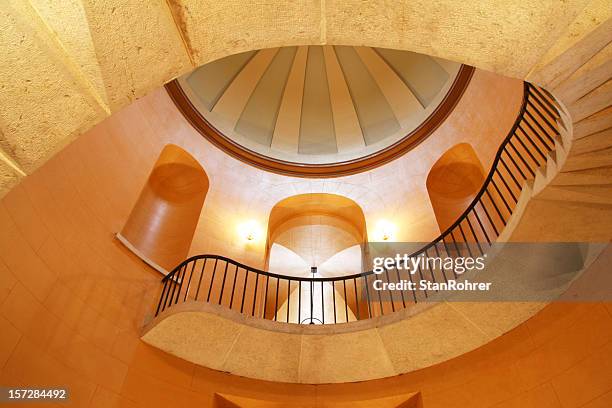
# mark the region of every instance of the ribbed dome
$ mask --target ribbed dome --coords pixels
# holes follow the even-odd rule
[[[205,65],[180,79],[183,90],[205,119],[225,136],[243,147],[265,156],[290,162],[316,164],[335,163],[367,156],[393,144],[417,128],[438,106],[449,90],[460,68],[460,64],[410,52],[366,47],[334,46],[304,46],[266,49],[233,55]]]

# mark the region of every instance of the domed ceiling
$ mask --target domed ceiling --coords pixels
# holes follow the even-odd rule
[[[460,70],[461,64],[410,52],[368,47],[336,46],[302,46],[258,50],[234,55],[206,64],[179,79],[182,90],[192,104],[212,127],[235,144],[266,157],[286,162],[310,164],[338,163],[366,157],[384,149],[407,137],[431,115],[446,97]]]

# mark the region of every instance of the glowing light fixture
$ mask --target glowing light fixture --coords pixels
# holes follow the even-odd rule
[[[394,241],[396,236],[397,229],[396,225],[391,222],[387,220],[381,220],[376,224],[375,237],[377,241]]]
[[[238,225],[238,235],[248,242],[254,242],[258,241],[261,237],[261,228],[258,222],[254,220],[250,220],[245,222]]]

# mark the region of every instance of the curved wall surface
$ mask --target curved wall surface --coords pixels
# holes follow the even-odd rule
[[[3,385],[62,384],[70,387],[73,407],[225,406],[221,400],[272,406],[290,404],[340,406],[390,395],[408,399],[419,391],[425,407],[609,407],[612,403],[612,307],[608,304],[556,304],[486,346],[436,366],[392,378],[365,383],[315,386],[273,383],[246,379],[199,367],[149,347],[138,340],[144,316],[154,309],[152,303],[159,288],[159,276],[113,239],[113,234],[121,228],[163,145],[172,141],[182,147],[202,143],[174,113],[159,106],[171,106],[164,94],[157,91],[93,128],[10,191],[0,203],[0,376]],[[484,51],[471,30],[483,15],[471,9],[462,14],[428,9],[424,4],[445,8],[444,3],[404,3],[381,17],[377,5],[358,16],[339,5],[328,10],[328,41],[342,42],[341,32],[355,41],[382,46],[395,46],[425,52],[446,44],[438,55],[523,76],[535,65],[530,77],[541,85],[553,87],[567,104],[588,95],[569,109],[575,117],[575,147],[581,152],[568,160],[568,171],[555,179],[558,187],[526,211],[541,212],[552,200],[559,210],[523,231],[525,239],[545,230],[549,240],[567,233],[566,224],[552,230],[558,218],[579,214],[585,229],[576,231],[581,238],[599,239],[610,232],[604,191],[584,203],[576,183],[600,185],[610,156],[596,152],[596,146],[609,146],[610,99],[596,88],[609,79],[609,59],[604,53],[586,62],[608,44],[609,10],[607,1],[584,2],[575,0],[565,6],[526,3],[489,11],[490,30],[499,33],[498,20],[504,22],[505,32]],[[18,62],[2,66],[2,76],[14,78],[0,98],[3,110],[2,149],[27,146],[0,164],[3,193],[24,177],[9,162],[29,173],[83,129],[191,66],[187,52],[174,57],[166,39],[182,44],[165,2],[147,3],[150,7],[112,16],[110,2],[77,3],[69,13],[74,24],[67,25],[53,7],[38,9],[50,26],[44,25],[28,2],[10,2],[10,11],[1,16],[9,29],[1,31],[2,43],[13,44],[5,60]],[[307,44],[321,41],[321,8],[298,5],[278,18],[276,5],[269,5],[253,20],[219,4],[190,16],[177,7],[178,23],[188,31],[189,56],[198,64],[237,51],[282,44],[284,38]],[[431,20],[422,16],[437,16],[436,23],[461,14],[466,18],[462,40],[441,29],[433,39],[428,34]],[[208,151],[206,169],[222,169],[229,174],[241,165]],[[82,42],[66,44],[64,50],[46,39],[53,28],[63,40],[76,29]],[[535,10],[533,25],[525,18],[507,20],[510,8]],[[52,86],[43,81],[28,85],[29,94],[23,92],[25,80],[58,71]],[[255,27],[276,28],[258,33],[248,44],[234,41]],[[215,212],[206,226],[221,226],[227,217]],[[199,245],[223,248],[218,237],[206,237]],[[447,119],[457,130],[474,119]],[[143,43],[156,44],[157,49],[140,56]],[[22,49],[34,50],[27,60],[18,58]],[[534,52],[521,60],[515,56],[526,49]],[[39,109],[41,96],[54,103]],[[471,45],[467,50],[456,47],[457,40]],[[255,173],[256,180],[268,180],[269,174]],[[456,30],[455,24],[440,24],[448,30]],[[154,77],[147,75],[151,66],[157,71]],[[551,34],[548,22],[558,22]],[[591,18],[599,10],[604,19]],[[282,40],[271,45],[270,36]],[[219,32],[205,32],[213,25]],[[44,133],[48,138],[30,139]],[[19,130],[8,135],[6,128]]]
[[[532,319],[480,349],[435,366],[393,378],[365,383],[330,385],[289,385],[246,379],[199,367],[148,346],[139,340],[144,318],[152,312],[159,289],[159,274],[145,265],[112,237],[124,224],[160,150],[168,142],[190,147],[202,142],[174,112],[159,107],[172,105],[161,91],[125,109],[73,143],[8,194],[0,204],[0,314],[2,383],[8,385],[45,384],[68,384],[74,406],[106,407],[111,406],[215,406],[220,397],[228,400],[283,404],[300,402],[307,406],[314,401],[329,404],[368,400],[420,391],[426,407],[476,406],[534,406],[593,407],[609,405],[611,383],[610,373],[612,326],[608,304],[553,304]],[[212,188],[221,168],[230,174],[241,166],[210,151],[198,157],[206,157],[206,169],[210,171]],[[272,175],[257,173],[263,182]],[[122,137],[128,133],[141,138]]]

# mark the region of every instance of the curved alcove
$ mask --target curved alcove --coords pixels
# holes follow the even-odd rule
[[[199,162],[183,149],[171,144],[163,148],[138,199],[118,237],[124,243],[150,264],[161,272],[166,273],[187,257],[208,189],[209,185],[208,177]]]
[[[430,170],[426,182],[429,197],[441,232],[449,228],[468,207],[479,191],[485,181],[485,171],[476,153],[471,145],[463,143],[455,146],[443,153]]]

